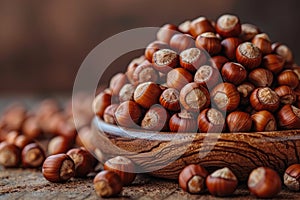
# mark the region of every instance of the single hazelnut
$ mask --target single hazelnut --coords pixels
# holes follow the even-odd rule
[[[112,96],[109,94],[102,92],[101,93],[97,95],[93,101],[93,110],[95,114],[101,118],[103,117],[104,112],[105,108],[111,104]]]
[[[223,77],[225,81],[229,82],[235,85],[238,85],[242,83],[247,77],[247,71],[245,68],[245,67],[238,63],[231,62],[227,62],[222,68],[221,72],[222,76]]]
[[[223,53],[228,59],[233,60],[235,59],[236,55],[236,51],[237,47],[241,44],[242,41],[238,38],[234,37],[230,37],[228,38],[224,38],[226,39],[222,40],[221,44],[223,49],[222,51]]]
[[[200,48],[201,49],[205,49],[210,55],[214,55],[219,53],[222,49],[221,42],[220,38],[217,37],[215,33],[211,32],[206,32],[201,34],[196,38],[195,43],[196,47]]]
[[[157,33],[157,40],[168,44],[169,43],[171,38],[172,38],[172,36],[178,33],[179,33],[178,30],[177,26],[176,26],[172,24],[166,24],[162,26]]]
[[[148,109],[153,105],[158,103],[159,102],[159,98],[162,92],[162,89],[156,83],[152,82],[146,82],[138,85],[134,92],[134,101],[144,108]]]
[[[205,64],[206,60],[207,60],[205,52],[203,50],[196,48],[190,48],[181,52],[179,57],[180,59],[180,65],[187,70],[193,73],[194,72],[202,65]]]
[[[103,197],[108,197],[115,196],[121,192],[122,190],[122,182],[120,176],[114,172],[105,170],[103,171],[102,171],[96,175],[93,181],[95,191],[98,196]]]
[[[28,137],[24,135],[18,135],[15,139],[14,144],[20,148],[21,149],[22,149],[27,145],[31,143],[32,143],[32,139],[31,139]]]
[[[278,73],[277,80],[278,85],[285,85],[291,87],[293,89],[295,89],[299,84],[299,80],[297,74],[291,70],[286,70],[282,71],[279,75]]]
[[[191,113],[185,110],[183,110],[179,113],[176,113],[170,118],[169,123],[169,127],[171,132],[189,132],[193,133],[197,132],[198,127],[197,126],[197,122],[194,115]]]
[[[106,123],[115,124],[116,124],[115,115],[115,113],[119,105],[120,104],[112,104],[108,106],[105,110],[103,115],[103,119]]]
[[[182,33],[186,34],[190,34],[191,26],[191,21],[189,20],[187,20],[178,25],[178,30]]]
[[[275,118],[273,114],[266,110],[261,110],[263,111],[259,111],[251,115],[252,120],[253,122],[253,126],[254,130],[259,132],[268,131],[276,131],[277,129],[277,123]]]
[[[180,108],[179,94],[178,90],[177,90],[173,88],[169,88],[165,90],[164,90],[160,97],[159,101],[162,106],[167,109],[171,111],[175,112],[179,111],[181,107]]]
[[[263,68],[256,68],[251,71],[248,76],[249,81],[255,85],[257,87],[270,87],[272,85],[273,81],[273,74],[270,70]]]
[[[212,24],[211,21],[204,17],[200,17],[193,20],[190,25],[190,31],[191,35],[195,38],[199,35],[206,32],[215,32],[215,29]]]
[[[221,78],[220,74],[217,68],[214,67],[209,65],[202,65],[196,72],[194,76],[194,82],[198,84],[206,87],[210,89],[214,87],[214,86],[220,82]]]
[[[145,56],[144,55],[139,57],[138,57],[132,60],[127,67],[126,73],[125,73],[128,79],[131,84],[134,84],[133,75],[134,72],[137,66],[138,66],[146,60]],[[152,56],[151,59],[152,61]]]
[[[284,62],[288,64],[293,63],[294,57],[293,59],[293,54],[290,48],[287,46],[283,44],[277,42],[272,44],[272,49],[274,53],[282,57],[284,61]]]
[[[255,195],[256,197],[261,198],[271,198],[277,195],[281,190],[281,180],[277,172],[269,168],[265,167],[261,167],[254,169],[250,174],[250,175],[248,179],[248,187],[251,193]]]
[[[289,189],[293,191],[300,191],[300,164],[293,164],[288,167],[285,172],[283,178],[285,186]]]
[[[186,70],[182,68],[178,68],[174,69],[169,72],[168,71],[166,83],[169,88],[174,88],[178,90],[179,91],[187,84],[193,81],[193,75],[189,72]]]
[[[198,122],[198,127],[199,131],[203,133],[212,132],[218,133],[222,132],[225,128],[226,127],[225,120],[223,113],[214,108],[207,108],[200,112],[200,113],[197,120]]]
[[[152,62],[153,54],[157,51],[163,49],[168,49],[170,48],[168,44],[164,42],[159,41],[155,41],[148,44],[148,45],[145,50],[145,55],[146,59],[150,62]]]
[[[252,69],[257,67],[261,64],[262,60],[262,53],[258,47],[257,47],[253,44],[249,42],[244,42],[237,47],[236,52],[236,57],[237,61],[245,67],[251,70]]]
[[[252,126],[252,120],[250,114],[245,112],[239,111],[234,111],[229,114],[226,119],[227,125],[230,132],[247,132],[251,130]]]
[[[249,99],[249,98],[251,94],[255,88],[255,87],[252,83],[246,82],[243,83],[238,86],[237,85],[237,90],[240,94],[240,104],[243,105],[249,105],[250,100]]]
[[[15,141],[18,136],[19,136],[19,132],[17,131],[11,131],[7,132],[7,133],[5,137],[5,141],[10,144],[15,144]]]
[[[278,96],[275,91],[268,87],[260,87],[262,88],[258,88],[253,91],[250,96],[250,103],[251,105],[256,111],[267,110],[271,112],[273,112],[279,108],[280,100]]]
[[[240,37],[242,41],[251,41],[255,36],[256,35],[260,33],[260,31],[257,26],[256,26],[252,24],[242,24],[241,27],[241,33]]]
[[[213,56],[213,58],[212,56],[210,60],[211,66],[212,66],[219,70],[220,72],[221,70],[221,69],[225,63],[227,63],[229,61],[226,57],[222,56]]]
[[[159,104],[154,104],[156,105],[151,106],[149,110],[146,113],[141,123],[141,127],[148,130],[159,131],[164,131],[168,130],[170,116],[168,112],[164,107]]]
[[[41,146],[36,143],[30,143],[23,148],[22,153],[22,163],[23,167],[30,168],[36,168],[42,166],[43,163],[45,159],[45,153]]]
[[[75,165],[75,177],[86,177],[89,173],[94,171],[94,168],[97,163],[97,160],[84,148],[74,148],[72,149],[71,149],[66,153],[73,161]]]
[[[268,35],[264,33],[260,33],[260,34],[255,35],[253,39],[252,38],[252,43],[256,46],[261,50],[262,54],[268,54],[272,53],[271,41]]]
[[[208,190],[212,195],[221,197],[228,196],[234,193],[238,185],[238,181],[236,176],[235,175],[229,168],[226,167],[218,170],[217,170],[211,174],[206,178],[206,185],[208,189]]]
[[[37,117],[28,117],[24,122],[22,126],[22,133],[28,137],[32,139],[34,139],[40,137],[42,135],[42,131],[40,126],[39,121]]]
[[[70,141],[69,138],[68,138],[61,136],[56,136],[49,141],[47,149],[48,154],[51,155],[62,153],[66,153],[72,146],[73,145],[73,141]]]
[[[71,178],[74,177],[75,173],[75,165],[73,161],[68,155],[64,154],[58,154],[47,157],[43,164],[42,169],[43,176],[49,181],[52,182],[56,183],[61,182],[65,182]]]
[[[277,74],[282,71],[282,70],[284,66],[284,60],[281,56],[274,54],[270,54],[265,56],[264,55],[262,62],[262,66],[269,70],[275,74]]]
[[[194,82],[190,83],[189,83],[182,88],[180,92],[180,102],[184,108],[188,111],[193,112],[200,113],[200,111],[204,109],[210,105],[210,95],[207,89],[204,87]]]
[[[104,170],[112,171],[119,175],[119,176],[121,179],[122,184],[126,186],[126,185],[130,185],[135,179],[136,175],[135,170],[135,166],[133,162],[129,159],[123,156],[118,156],[107,160],[104,164]]]
[[[2,114],[1,118],[2,122],[4,125],[6,130],[10,131],[14,130],[18,131],[21,130],[23,122],[24,122],[27,116],[27,111],[25,107],[21,104],[15,103],[6,108]]]
[[[183,190],[192,194],[197,194],[202,192],[205,191],[206,186],[205,185],[205,180],[208,175],[208,173],[206,170],[206,169],[199,165],[191,164],[187,166],[180,172],[178,180],[179,184],[179,185]]]
[[[299,129],[300,127],[300,109],[292,105],[286,104],[288,105],[284,105],[278,112],[277,115],[279,127],[280,127],[283,129]]]
[[[123,73],[118,73],[116,74],[112,77],[110,81],[109,88],[111,89],[113,97],[114,96],[118,96],[121,88],[127,83],[128,83],[128,81],[127,76]]]
[[[165,73],[166,73],[173,69],[177,67],[179,62],[179,58],[178,54],[174,51],[170,49],[163,49],[156,51],[153,55],[152,62],[154,68],[160,72]]]
[[[216,105],[219,110],[223,111],[227,111],[229,112],[234,110],[239,106],[240,100],[240,96],[238,91],[237,90],[236,86],[230,83],[221,83],[214,87],[214,88],[211,93],[211,98],[214,104]]]
[[[292,88],[286,85],[284,85],[277,87],[274,91],[276,92],[280,99],[280,102],[283,104],[292,104],[296,102],[297,98],[296,94]]]
[[[142,115],[142,110],[138,104],[136,102],[132,101],[126,101],[122,103],[121,103],[117,109],[115,113],[115,118],[118,125],[122,127],[126,127],[130,128],[137,127],[141,119]]]
[[[21,159],[21,152],[20,148],[13,144],[12,144],[5,142],[1,142],[0,145],[0,165],[1,165],[7,168],[12,167],[18,167],[20,163]]]
[[[241,25],[240,20],[237,16],[233,15],[226,14],[219,17],[216,24],[216,31],[220,36],[224,38],[231,37],[236,37],[240,35],[241,31]]]
[[[136,67],[135,71],[133,73],[133,85],[135,86],[141,83],[152,81],[153,82],[157,82],[159,79],[159,74],[157,70],[155,69],[153,64],[148,62],[147,60]]]
[[[175,50],[175,51],[179,53],[184,50],[190,48],[195,47],[195,42],[191,35],[185,34],[183,34],[179,33],[181,34],[176,34],[171,38],[170,43],[170,47]]]

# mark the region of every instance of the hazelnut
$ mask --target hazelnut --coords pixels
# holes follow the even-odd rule
[[[212,132],[217,132],[215,133],[222,132],[225,128],[226,124],[225,123],[225,119],[222,113],[223,112],[221,112],[214,108],[207,108],[200,112],[197,120],[198,122],[198,127],[200,132],[205,132],[203,133]]]
[[[253,44],[249,42],[244,42],[237,47],[236,52],[236,58],[238,62],[239,63],[250,70],[257,67],[261,64],[262,60],[262,54],[259,48],[257,47]]]
[[[234,111],[229,114],[226,119],[227,125],[229,129],[230,132],[247,132],[251,130],[252,126],[252,120],[250,114],[246,113],[247,112],[238,111]]]
[[[181,107],[180,108],[179,93],[176,89],[172,88],[167,88],[169,89],[164,90],[160,97],[159,101],[162,106],[167,109],[171,111],[175,112],[179,111]]]
[[[261,198],[271,198],[277,195],[281,190],[281,181],[279,176],[276,171],[266,167],[261,167],[254,169],[251,173],[248,179],[248,187],[251,193],[255,195],[256,197]]]
[[[152,62],[153,54],[157,51],[161,49],[168,49],[170,48],[168,44],[164,42],[158,41],[153,41],[155,42],[151,42],[146,48],[145,51],[145,55],[146,59],[150,62]]]
[[[199,18],[193,20],[190,25],[190,31],[191,35],[195,38],[199,35],[206,32],[215,32],[215,30],[212,24],[207,18],[203,17],[199,17]]]
[[[75,165],[75,177],[86,177],[89,173],[94,171],[94,168],[97,163],[97,160],[84,148],[73,148],[68,151],[67,154],[73,161]]]
[[[236,51],[237,47],[241,44],[241,40],[239,38],[233,37],[229,37],[231,38],[226,38],[223,40],[222,40],[221,44],[223,49],[223,53],[228,59],[233,60],[235,59],[236,55]]]
[[[40,125],[39,126],[39,121],[37,117],[28,117],[24,122],[22,126],[22,133],[28,137],[29,138],[34,139],[40,137],[42,135],[42,131]]]
[[[20,163],[21,157],[21,151],[16,145],[7,143],[8,142],[1,142],[0,145],[0,165],[1,165],[8,168],[9,167],[18,167]]]
[[[221,196],[219,197],[227,196],[231,195],[236,189],[238,185],[238,181],[236,177],[232,171],[228,168],[227,167],[217,170],[211,174],[206,178],[206,185],[210,193],[215,196]]]
[[[156,51],[153,55],[152,62],[154,68],[160,72],[165,73],[169,72],[169,71],[178,66],[179,60],[178,54],[174,51],[170,49],[163,49]]]
[[[295,89],[299,84],[299,80],[297,74],[295,73],[291,70],[286,70],[282,72],[277,76],[277,79],[278,85],[286,85],[292,88],[293,89]]]
[[[285,172],[283,178],[285,186],[289,188],[290,190],[295,191],[300,191],[300,164],[293,164],[288,167]]]
[[[29,137],[28,137],[24,135],[18,135],[15,139],[14,144],[20,148],[21,149],[22,149],[27,145],[33,142],[32,141]]]
[[[178,29],[181,33],[188,34],[190,34],[191,25],[191,21],[189,20],[187,20],[185,21],[180,24],[179,23]]]
[[[195,43],[196,47],[197,47],[201,49],[205,49],[210,55],[214,55],[219,53],[221,50],[222,49],[221,42],[220,38],[217,37],[215,33],[211,32],[207,32],[200,34],[196,39]]]
[[[104,169],[110,171],[112,171],[119,175],[120,178],[123,185],[130,185],[135,179],[136,175],[135,170],[135,166],[133,162],[129,159],[123,156],[118,156],[107,160],[104,164]]]
[[[112,92],[113,97],[114,96],[118,96],[121,88],[128,82],[127,76],[125,74],[121,73],[118,73],[111,78],[109,87]]]
[[[211,61],[211,66],[212,66],[219,70],[220,71],[224,64],[228,62],[229,61],[226,57],[222,56],[213,56],[212,58],[211,56],[210,63]]]
[[[176,26],[172,24],[166,24],[162,26],[157,33],[157,40],[168,44],[173,35],[179,33],[178,30],[177,26]]]
[[[274,54],[270,54],[265,56],[264,55],[262,62],[262,66],[269,70],[275,74],[277,74],[282,71],[282,70],[284,66],[284,60],[281,56]]]
[[[243,105],[249,105],[249,100],[250,102],[249,98],[251,94],[255,88],[256,87],[252,84],[248,82],[245,82],[241,84],[242,85],[237,86],[237,90],[240,94],[240,104]]]
[[[275,91],[268,87],[262,87],[254,90],[251,94],[250,99],[250,103],[253,108],[257,111],[266,110],[273,112],[279,108],[280,101],[278,96]]]
[[[283,104],[293,104],[297,99],[296,94],[292,89],[291,87],[284,85],[277,87],[274,91],[276,92],[280,99],[280,102]]]
[[[218,81],[221,79],[219,71],[217,70],[218,69],[209,65],[202,65],[196,72],[194,76],[194,82],[200,85],[204,86],[208,88],[212,88],[217,84],[221,81]]]
[[[273,75],[271,71],[267,69],[261,68],[256,68],[251,71],[248,76],[249,81],[255,85],[257,87],[270,87],[272,85],[273,81]]]
[[[284,105],[277,113],[278,121],[279,126],[283,129],[299,129],[300,127],[300,109],[292,105],[286,104],[288,105]]]
[[[22,151],[22,163],[23,167],[30,168],[36,168],[42,166],[43,163],[45,159],[45,154],[43,149],[36,143],[32,143],[25,146]]]
[[[126,73],[125,73],[128,79],[131,84],[134,84],[133,75],[134,72],[138,65],[139,65],[145,61],[146,60],[145,56],[142,56],[138,57],[132,60],[127,67]],[[151,59],[152,61],[152,56]]]
[[[178,68],[171,70],[167,75],[167,81],[166,83],[169,88],[174,88],[178,90],[179,91],[187,84],[193,81],[193,75],[186,70],[182,68]]]
[[[98,196],[103,197],[109,197],[114,196],[118,194],[122,191],[122,182],[120,176],[114,172],[105,170],[103,171],[102,171],[96,175],[93,181],[95,191]]]
[[[185,110],[183,110],[179,113],[176,113],[170,118],[169,123],[169,127],[171,132],[189,132],[193,133],[197,132],[198,127],[197,126],[197,122],[193,114]]]
[[[170,43],[170,47],[175,50],[175,51],[179,53],[184,50],[190,48],[195,47],[195,42],[193,38],[189,35],[187,34],[183,34],[179,33],[181,34],[176,34],[171,38]]]
[[[236,85],[242,84],[241,83],[246,79],[247,75],[247,70],[241,64],[232,62],[227,62],[222,68],[221,73],[225,81],[235,84]]]
[[[103,119],[106,123],[115,124],[116,124],[115,115],[115,113],[119,105],[120,104],[112,104],[108,106],[105,110],[103,115]]]
[[[242,40],[243,41],[251,41],[254,37],[255,35],[259,34],[260,31],[259,30],[257,26],[250,24],[242,24],[241,27],[241,33],[240,37]]]
[[[162,92],[162,90],[156,83],[152,82],[146,82],[138,85],[134,92],[134,101],[144,108],[148,109],[153,105],[159,102],[159,98]]]
[[[264,33],[260,33],[260,34],[255,35],[253,39],[252,38],[252,43],[256,46],[261,50],[262,54],[270,54],[272,51],[271,45],[271,41],[268,35]]]
[[[141,83],[152,81],[153,82],[157,82],[159,79],[159,74],[157,70],[155,69],[153,64],[148,62],[147,60],[136,67],[135,71],[133,73],[133,85],[135,85],[135,86]],[[120,96],[120,91],[119,93],[119,98]]]
[[[219,109],[222,111],[227,111],[229,112],[235,110],[239,105],[240,101],[240,97],[239,93],[234,85],[230,83],[221,83],[214,87],[214,88],[211,93],[211,98],[213,102],[217,107]]]
[[[72,147],[73,143],[73,141],[71,141],[66,137],[61,136],[57,136],[53,138],[52,138],[48,144],[48,146],[47,150],[49,155],[52,155],[61,153],[65,153]]]
[[[138,104],[136,102],[132,101],[126,101],[122,103],[121,103],[117,109],[115,113],[115,118],[118,125],[122,127],[126,127],[130,128],[137,127],[141,119],[142,115],[142,110]]]
[[[190,83],[189,83],[182,88],[180,92],[180,102],[182,105],[187,111],[199,113],[202,110],[210,105],[210,96],[208,90],[202,86],[194,82]]]
[[[158,104],[154,104],[156,105],[151,106],[149,110],[146,113],[141,123],[141,127],[148,130],[159,131],[164,131],[168,130],[169,121],[170,117],[168,112],[167,112],[165,108]]]
[[[58,154],[47,157],[43,164],[42,169],[43,176],[44,176],[48,181],[57,183],[58,182],[65,182],[71,178],[74,177],[75,173],[75,165],[73,161],[68,155],[64,154]]]
[[[207,61],[206,56],[204,51],[197,48],[190,48],[185,50],[180,53],[180,65],[187,70],[193,73],[194,72],[202,65]]]
[[[293,55],[291,49],[287,46],[283,44],[277,42],[277,43],[272,44],[272,49],[274,53],[282,57],[285,63],[290,64],[288,63],[293,63]]]
[[[178,180],[180,187],[185,191],[194,194],[200,193],[204,191],[205,189],[205,180],[208,175],[208,172],[202,166],[193,164],[191,164],[187,166],[180,172]]]
[[[236,37],[240,35],[241,31],[241,25],[240,21],[238,17],[234,15],[233,15],[226,14],[219,17],[216,24],[216,31],[220,36],[224,38],[231,37]]]
[[[259,111],[251,115],[252,120],[253,122],[253,126],[255,131],[276,131],[277,129],[277,123],[275,118],[273,114],[268,111],[264,110],[260,111]]]
[[[105,108],[111,104],[112,97],[111,95],[107,93],[101,92],[101,93],[97,95],[93,101],[93,110],[95,114],[101,118],[103,117],[104,112]]]

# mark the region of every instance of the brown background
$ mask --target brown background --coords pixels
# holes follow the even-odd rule
[[[187,19],[192,19],[202,15],[215,20],[222,13],[233,13],[239,15],[243,22],[248,22],[256,24],[269,34],[273,41],[280,41],[289,45],[294,52],[296,58],[296,62],[300,63],[300,46],[299,42],[300,30],[299,22],[300,16],[298,0],[274,1],[248,0],[228,0],[224,1],[216,0],[199,1],[199,0],[182,1],[166,0],[162,1],[154,0],[100,0],[87,0],[83,1],[65,0],[51,0],[47,1],[31,0],[0,0],[0,90],[1,94],[27,94],[70,93],[77,70],[85,57],[97,44],[109,37],[122,31],[134,28],[148,26],[160,26],[166,22],[177,24]],[[128,56],[121,61],[115,63],[112,67],[119,70],[125,68],[129,60]]]

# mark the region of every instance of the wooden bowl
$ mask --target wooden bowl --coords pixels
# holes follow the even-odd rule
[[[114,125],[107,124],[99,118],[95,117],[92,124],[92,134],[88,137],[83,138],[85,146],[92,151],[99,161],[103,162],[112,157],[119,155],[125,156],[133,160],[137,165],[137,171],[142,173],[146,172],[158,177],[173,179],[177,179],[180,172],[186,165],[193,163],[199,164],[205,167],[209,172],[219,168],[227,166],[236,174],[240,181],[245,181],[252,170],[257,167],[262,166],[267,166],[273,168],[282,175],[285,169],[290,165],[296,163],[300,163],[300,130],[293,130],[270,132],[230,133],[175,133],[155,132],[140,130],[132,130],[118,127]]]

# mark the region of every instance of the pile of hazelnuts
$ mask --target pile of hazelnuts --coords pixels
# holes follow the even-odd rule
[[[273,43],[268,35],[252,24],[242,24],[238,16],[226,14],[219,17],[216,22],[210,20],[204,17],[200,17],[191,21],[186,21],[178,26],[167,24],[161,27],[157,33],[157,40],[152,42],[146,47],[144,55],[133,60],[129,64],[125,73],[118,73],[112,77],[108,88],[96,96],[93,103],[93,111],[107,123],[130,128],[141,128],[145,130],[173,132],[234,132],[271,131],[300,128],[300,67],[294,63],[292,52],[286,45],[278,42]]]

